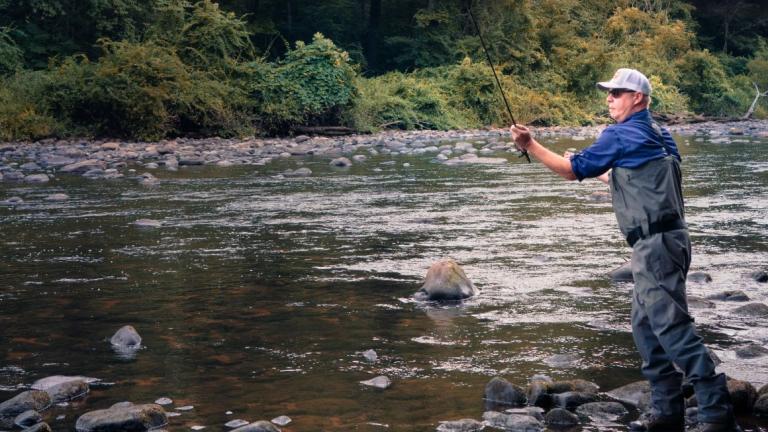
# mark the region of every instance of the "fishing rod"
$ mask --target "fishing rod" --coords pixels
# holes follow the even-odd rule
[[[483,38],[476,20],[471,9],[471,5],[467,5],[467,9],[470,17],[480,41],[490,67],[491,67],[494,77],[509,115],[511,119],[513,126],[517,126],[517,122],[516,122],[500,81],[496,72],[490,55]],[[521,154],[520,157],[525,157],[530,164],[531,160],[526,150],[520,150]]]

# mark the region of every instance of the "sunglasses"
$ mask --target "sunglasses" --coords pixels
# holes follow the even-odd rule
[[[631,90],[625,89],[610,89],[608,92],[612,97],[617,98],[622,96],[623,94],[628,93],[634,93],[636,92]]]

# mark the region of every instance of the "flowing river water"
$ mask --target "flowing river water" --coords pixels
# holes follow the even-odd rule
[[[0,400],[49,375],[87,375],[115,384],[92,390],[88,397],[45,414],[54,430],[71,430],[78,415],[125,400],[146,404],[166,396],[175,402],[167,408],[194,406],[170,419],[170,430],[187,430],[196,425],[223,432],[225,423],[236,418],[254,421],[286,415],[293,420],[283,431],[433,431],[439,421],[482,417],[484,385],[496,375],[522,386],[536,373],[559,379],[581,378],[596,382],[604,391],[642,379],[629,325],[631,283],[611,283],[605,274],[627,261],[631,252],[619,234],[609,202],[599,199],[608,189],[599,181],[564,182],[540,166],[510,156],[510,164],[446,166],[426,156],[375,156],[344,170],[331,168],[326,157],[285,158],[265,167],[194,168],[154,173],[162,181],[152,188],[128,180],[96,181],[62,175],[46,186],[0,183],[0,197],[22,196],[25,203],[0,209]],[[724,145],[693,137],[678,137],[684,164],[684,187],[694,249],[692,270],[710,273],[712,283],[689,283],[687,294],[702,297],[729,290],[741,290],[756,302],[768,302],[768,287],[747,276],[768,264],[768,142],[747,137]],[[717,301],[714,308],[692,308],[700,333],[723,362],[719,370],[760,387],[768,382],[768,357],[737,359],[734,348],[750,341],[768,347],[768,318],[745,318],[731,311],[744,303]],[[431,263],[443,257],[455,258],[481,293],[459,305],[424,304],[411,299]],[[124,324],[132,324],[142,336],[144,348],[130,359],[112,352],[107,339]],[[543,140],[556,151],[587,145],[588,141],[554,138]],[[311,178],[283,178],[275,175],[300,164],[313,170]],[[384,391],[359,384],[379,375],[387,375],[394,384]],[[133,223],[142,217],[162,221],[160,228],[142,230]],[[67,201],[48,201],[43,198],[59,191],[71,196]],[[373,363],[361,353],[372,348],[379,356]]]

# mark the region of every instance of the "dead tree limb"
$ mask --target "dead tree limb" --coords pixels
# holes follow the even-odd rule
[[[763,92],[761,93],[759,88],[757,84],[753,82],[756,91],[756,95],[751,105],[748,110],[742,118],[745,120],[750,118],[754,111],[756,107],[760,97],[764,97],[768,96],[768,91]]]

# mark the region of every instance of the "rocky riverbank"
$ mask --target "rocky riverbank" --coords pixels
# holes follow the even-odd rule
[[[266,165],[277,159],[311,155],[327,157],[334,166],[348,166],[373,155],[433,155],[437,160],[450,165],[473,163],[506,163],[507,158],[497,157],[501,153],[516,153],[505,129],[488,129],[482,130],[439,131],[388,131],[373,135],[356,135],[332,138],[301,136],[282,138],[267,138],[223,139],[219,138],[166,140],[154,143],[107,140],[46,140],[34,142],[0,144],[0,181],[11,182],[46,183],[59,174],[80,175],[90,179],[111,179],[132,176],[142,183],[151,183],[155,180],[149,171],[156,169],[176,170],[185,166],[213,165],[223,167],[238,165]],[[768,138],[768,121],[745,121],[732,123],[704,123],[670,126],[672,133],[725,144],[736,140]],[[550,127],[533,129],[538,137],[569,137],[586,141],[598,136],[605,126],[587,127]],[[286,172],[285,176],[306,176],[312,174],[307,168]],[[137,171],[147,172],[138,176]]]

